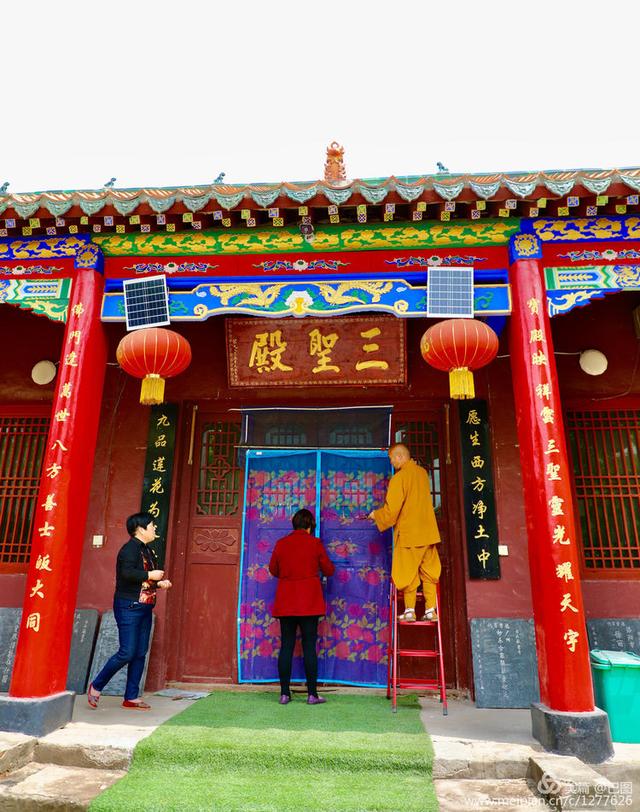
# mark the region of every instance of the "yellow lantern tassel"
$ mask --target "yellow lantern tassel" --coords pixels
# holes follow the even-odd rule
[[[159,374],[151,373],[146,375],[142,382],[140,399],[140,403],[144,405],[155,405],[163,403],[164,399],[165,380]]]
[[[475,395],[473,374],[468,368],[464,367],[451,369],[449,373],[450,387],[450,395],[452,399],[473,399]]]

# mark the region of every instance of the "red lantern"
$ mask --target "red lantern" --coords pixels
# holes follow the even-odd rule
[[[473,376],[471,370],[477,369],[491,362],[496,356],[498,349],[498,338],[495,332],[483,322],[473,319],[450,319],[436,324],[429,328],[422,337],[420,344],[421,354],[426,362],[438,369],[449,372],[450,384],[450,396],[454,399],[471,399],[475,397]]]
[[[144,328],[129,333],[120,341],[116,353],[117,361],[124,370],[135,377],[143,378],[140,399],[140,403],[147,405],[160,404],[164,399],[165,378],[174,376],[185,370],[191,362],[191,349],[187,340],[179,334],[167,329],[157,328]]]

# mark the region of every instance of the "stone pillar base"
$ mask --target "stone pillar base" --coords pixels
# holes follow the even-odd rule
[[[585,762],[593,764],[603,762],[614,754],[608,717],[605,712],[598,708],[591,712],[565,712],[552,710],[542,703],[531,704],[532,734],[546,750],[565,755],[573,755]]]
[[[73,709],[75,693],[69,690],[46,697],[20,698],[5,696],[0,696],[0,730],[10,732],[17,732],[38,737],[44,736],[65,725],[71,721]]]

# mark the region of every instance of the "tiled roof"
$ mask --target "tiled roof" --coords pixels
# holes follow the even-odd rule
[[[0,217],[17,217],[24,220],[36,216],[62,217],[73,210],[80,210],[86,217],[112,212],[125,217],[141,209],[161,215],[176,208],[196,213],[201,210],[215,208],[226,210],[245,208],[266,209],[275,206],[285,207],[370,204],[375,206],[386,202],[411,203],[423,201],[429,204],[455,201],[471,203],[475,200],[498,201],[509,199],[532,201],[544,197],[562,198],[571,195],[581,198],[596,196],[621,197],[640,190],[640,168],[604,170],[588,169],[523,173],[500,173],[488,175],[460,175],[441,173],[435,175],[340,181],[333,183],[326,181],[286,183],[232,185],[226,184],[184,187],[127,189],[105,188],[96,190],[48,191],[30,193],[0,194]]]

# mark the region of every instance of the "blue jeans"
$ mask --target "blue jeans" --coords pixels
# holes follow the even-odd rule
[[[144,668],[151,630],[153,605],[147,605],[121,598],[114,598],[114,615],[119,634],[119,651],[110,658],[91,684],[98,691],[102,691],[111,678],[127,664],[127,677],[124,700],[132,700],[138,698],[140,692],[139,688]]]

